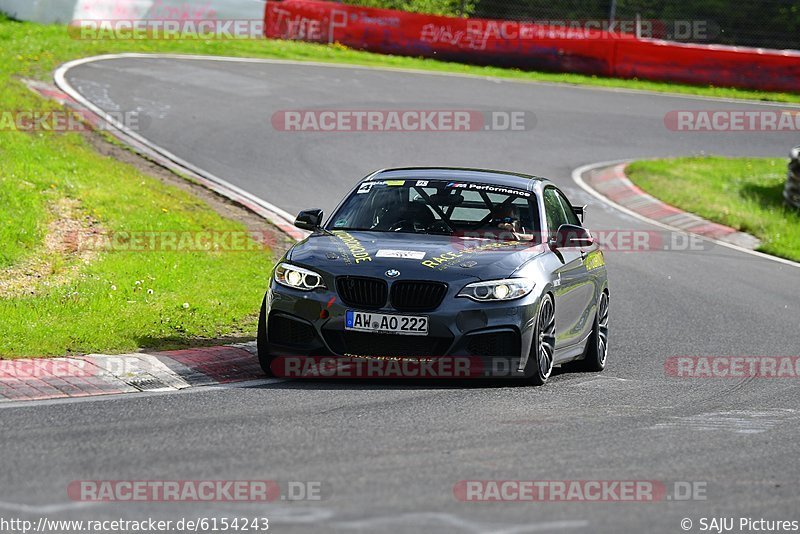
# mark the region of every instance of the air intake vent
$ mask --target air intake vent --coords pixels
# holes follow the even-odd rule
[[[383,307],[386,304],[388,289],[386,281],[374,278],[358,277],[338,277],[336,281],[337,292],[344,303],[354,307],[375,309]]]
[[[268,323],[268,336],[270,343],[280,345],[300,347],[315,343],[317,337],[314,328],[309,324],[281,315],[272,314],[269,318]]]
[[[403,281],[394,282],[391,289],[391,302],[393,307],[400,311],[417,312],[430,311],[436,309],[441,303],[447,291],[447,285],[443,283],[424,281]]]
[[[468,335],[467,350],[471,355],[481,357],[495,357],[518,358],[520,355],[520,337],[518,333],[511,331],[497,331],[499,332],[476,333]]]

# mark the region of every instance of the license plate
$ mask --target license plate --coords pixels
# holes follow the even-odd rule
[[[423,336],[428,334],[428,317],[422,316],[395,315],[347,310],[345,328],[349,330],[372,332],[391,333],[405,335],[416,335]]]

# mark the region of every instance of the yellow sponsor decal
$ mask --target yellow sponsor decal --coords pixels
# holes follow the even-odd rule
[[[601,267],[605,265],[602,251],[598,250],[588,254],[585,259],[584,262],[585,267],[590,271]]]
[[[422,261],[422,265],[430,268],[434,268],[438,266],[457,259],[463,256],[463,252],[445,252],[428,260]]]
[[[338,230],[334,230],[333,233],[342,241],[349,251],[356,264],[368,261],[372,261],[372,259],[367,251],[355,237],[344,231]]]
[[[523,245],[527,247],[528,243],[517,241],[508,241],[506,242],[495,242],[473,247],[469,247],[459,250],[444,252],[420,263],[428,268],[436,268],[440,266],[444,269],[452,263],[466,256],[488,250],[494,250],[509,247]]]

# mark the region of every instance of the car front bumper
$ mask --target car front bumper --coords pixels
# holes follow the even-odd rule
[[[540,296],[535,290],[525,297],[511,301],[484,303],[455,296],[460,288],[450,288],[441,304],[433,311],[416,313],[401,312],[389,307],[365,310],[343,304],[334,290],[323,289],[304,291],[284,287],[272,281],[266,299],[268,349],[270,357],[327,357],[376,359],[387,358],[433,359],[444,358],[466,358],[475,373],[485,376],[520,376],[531,345]],[[358,332],[345,329],[345,316],[347,309],[397,315],[428,316],[428,335],[423,336],[388,333]]]

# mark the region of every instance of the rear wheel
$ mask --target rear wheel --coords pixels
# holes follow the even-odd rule
[[[267,338],[266,317],[266,296],[261,307],[258,324],[257,339],[257,348],[259,363],[264,373],[268,376],[273,376],[273,372],[271,366],[274,357],[270,356]]]
[[[605,367],[608,353],[609,315],[609,300],[608,295],[605,291],[601,293],[592,333],[588,342],[584,360],[581,362],[583,370],[597,372],[602,371]]]
[[[539,386],[545,384],[552,373],[554,360],[555,336],[555,315],[553,297],[547,293],[543,298],[539,313],[528,359],[526,365],[525,374],[533,385]]]

